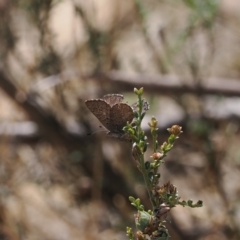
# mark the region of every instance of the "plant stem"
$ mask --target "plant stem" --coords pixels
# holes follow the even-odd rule
[[[139,160],[141,168],[141,172],[142,172],[145,184],[145,185],[147,189],[148,194],[153,208],[154,209],[156,205],[155,202],[154,197],[152,193],[151,184],[149,178],[147,174],[147,170],[145,168],[145,164],[143,155],[142,154]]]

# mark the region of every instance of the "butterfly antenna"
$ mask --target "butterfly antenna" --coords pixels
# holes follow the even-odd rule
[[[99,132],[107,132],[107,130],[102,126],[98,126],[101,128],[104,128],[104,129],[94,131],[94,132],[86,134],[89,136]]]

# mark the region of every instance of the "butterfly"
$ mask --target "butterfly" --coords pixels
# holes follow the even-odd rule
[[[123,95],[117,94],[109,94],[102,97],[104,98],[101,99],[96,99],[86,100],[85,103],[86,105],[89,109],[98,119],[107,130],[109,130],[108,135],[119,139],[125,141],[131,141],[131,137],[126,133],[123,131],[123,127],[127,124],[127,122],[131,123],[133,121],[134,117],[134,112],[133,108],[126,103],[123,103],[123,99],[124,99]]]

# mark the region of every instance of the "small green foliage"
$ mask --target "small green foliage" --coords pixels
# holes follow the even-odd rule
[[[130,196],[129,199],[131,203],[131,206],[132,204],[135,208],[136,206],[136,209],[140,211],[144,211],[144,207],[141,203],[139,198],[135,199],[134,197]]]
[[[200,199],[197,203],[193,203],[193,201],[191,200],[187,200],[189,201],[182,200],[184,201],[179,201],[178,204],[184,206],[182,207],[188,206],[192,208],[201,207],[203,206],[203,203]]]
[[[168,240],[170,236],[167,229],[163,227],[161,228],[153,234],[153,235],[152,239],[155,240]]]
[[[134,89],[134,93],[139,97],[141,97],[143,93],[143,87],[139,89],[135,88]]]
[[[145,163],[145,168],[147,171],[150,167],[150,163],[151,162],[147,161]]]
[[[139,211],[135,216],[135,222],[137,230],[136,235],[136,240],[145,240],[149,239],[160,240],[167,240],[170,236],[164,224],[166,220],[169,211],[177,205],[186,206],[193,208],[202,206],[202,202],[200,199],[197,203],[193,203],[192,200],[185,201],[185,200],[180,201],[180,197],[178,194],[177,188],[169,182],[159,187],[159,180],[161,176],[159,172],[159,168],[164,162],[163,160],[172,148],[182,132],[182,128],[178,125],[174,125],[170,128],[167,129],[170,135],[167,140],[160,146],[158,142],[158,127],[157,129],[158,122],[155,117],[152,117],[150,123],[148,124],[150,128],[153,141],[153,152],[151,156],[151,160],[145,160],[144,155],[148,147],[147,138],[144,131],[142,130],[141,125],[144,116],[149,106],[146,100],[142,99],[143,88],[139,89],[134,88],[134,93],[137,95],[138,99],[134,113],[135,119],[132,124],[128,124],[124,127],[124,131],[131,135],[133,141],[132,150],[132,154],[137,164],[138,168],[143,175],[144,180],[149,197],[152,204],[152,210],[146,211],[139,198],[129,197],[131,204]],[[130,240],[134,239],[133,233],[131,228],[127,228],[127,235]]]
[[[150,225],[153,218],[153,216],[147,212],[145,211],[139,211],[137,215],[135,216],[135,220],[136,228],[141,231],[144,232],[145,232],[145,229]]]
[[[134,240],[134,235],[132,229],[133,228],[127,227],[126,228],[126,235],[128,236],[129,240]]]
[[[183,0],[183,1],[187,7],[188,6],[192,11],[192,13],[189,18],[189,23],[190,21],[191,25],[199,25],[205,28],[211,28],[217,15],[220,1],[218,0],[207,0],[203,1],[195,0]]]

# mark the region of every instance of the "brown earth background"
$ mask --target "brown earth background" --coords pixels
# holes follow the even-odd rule
[[[152,153],[150,132],[147,124],[153,115],[159,120],[159,143],[165,142],[168,136],[167,128],[174,124],[183,126],[183,132],[161,168],[161,184],[171,181],[176,186],[182,199],[202,200],[204,204],[202,208],[191,209],[178,206],[171,210],[168,227],[173,240],[240,240],[240,1],[226,0],[87,0],[0,0],[0,240],[61,240],[94,239],[127,240],[125,232],[126,226],[134,227],[135,210],[128,201],[128,196],[140,197],[146,206],[151,207],[141,176],[131,155],[131,144],[110,138],[103,132],[87,135],[99,129],[99,122],[86,107],[84,103],[86,99],[99,98],[108,93],[119,93],[124,95],[127,103],[134,103],[137,99],[133,92],[134,87],[144,87],[144,96],[152,106],[144,119],[143,125],[150,143],[146,156],[149,160]]]

